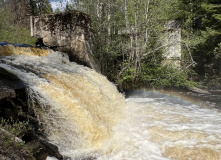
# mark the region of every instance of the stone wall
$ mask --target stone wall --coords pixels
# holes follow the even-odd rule
[[[176,67],[180,67],[181,63],[182,51],[182,47],[181,40],[182,42],[181,31],[181,24],[180,22],[175,20],[170,20],[172,21],[168,21],[168,22],[165,26],[166,30],[163,35],[163,45],[167,46],[165,49],[164,55],[166,58],[166,59],[165,63],[167,64],[169,63]]]
[[[31,17],[31,36],[37,37],[42,39],[44,44],[55,50],[67,53],[69,55],[70,61],[74,61],[80,64],[82,64],[94,69],[99,72],[100,70],[98,64],[92,56],[91,45],[91,21],[88,15],[78,11],[73,11],[68,13],[62,13],[50,15],[44,15]]]

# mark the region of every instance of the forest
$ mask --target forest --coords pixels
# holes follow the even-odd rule
[[[93,37],[92,45],[93,55],[98,61],[101,68],[101,73],[117,85],[120,90],[129,90],[139,88],[151,88],[180,87],[187,87],[196,86],[205,89],[221,89],[221,4],[220,0],[94,0],[59,0],[61,4],[66,1],[65,6],[53,9],[49,0],[0,0],[0,41],[34,45],[36,39],[30,36],[29,17],[45,14],[65,13],[73,10],[77,10],[86,13],[91,17]],[[171,21],[176,21],[181,31],[181,37],[180,41],[164,44],[165,36],[168,31],[167,24]],[[174,61],[166,62],[167,57],[165,55],[167,48],[177,44],[181,45],[182,58],[178,67],[174,65]]]

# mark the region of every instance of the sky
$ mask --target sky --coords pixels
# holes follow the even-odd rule
[[[71,1],[72,0],[50,0],[51,5],[53,9],[53,11],[57,8],[59,8],[61,11],[64,10],[65,7],[67,3]]]

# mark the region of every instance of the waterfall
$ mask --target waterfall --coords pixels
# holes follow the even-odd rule
[[[49,50],[40,51],[27,48],[15,49],[12,45],[9,52],[7,48],[0,47],[0,56],[5,56],[0,58],[0,67],[18,76],[28,88],[29,105],[33,108],[37,116],[39,123],[44,127],[44,131],[51,143],[58,146],[60,153],[74,160],[87,158],[103,160],[132,160],[136,159],[141,160],[192,159],[204,159],[212,160],[221,159],[221,115],[220,111],[201,107],[192,103],[176,98],[154,93],[146,92],[133,95],[125,100],[124,96],[118,92],[114,84],[110,82],[103,76],[93,70],[69,61],[67,56],[62,53]],[[13,51],[13,54],[9,53]]]
[[[46,133],[50,141],[58,146],[61,152],[67,150],[100,150],[107,140],[111,138],[113,134],[112,128],[123,116],[122,112],[126,105],[124,98],[117,90],[115,86],[111,83],[103,76],[88,68],[69,61],[66,55],[58,52],[48,51],[48,53],[43,56],[32,56],[25,54],[20,55],[16,54],[12,56],[5,57],[0,60],[0,66],[10,72],[16,75],[25,83],[28,88],[29,101],[35,111],[39,121],[44,127]]]

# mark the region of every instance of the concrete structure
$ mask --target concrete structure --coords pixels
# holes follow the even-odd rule
[[[164,62],[167,64],[171,64],[176,67],[180,67],[181,63],[182,53],[182,45],[181,40],[182,42],[181,31],[181,23],[178,21],[174,20],[170,20],[165,26],[166,30],[163,35],[163,39],[164,41],[162,42],[164,46],[168,46],[165,49],[164,56],[165,56],[167,60]]]
[[[46,15],[36,16],[30,18],[31,22],[31,36],[33,36],[42,39],[44,44],[45,45],[57,51],[65,52],[69,55],[70,61],[74,61],[80,64],[82,64],[94,69],[99,72],[100,70],[97,62],[93,59],[91,51],[91,21],[88,15],[78,11],[74,11],[67,13],[62,13],[50,15]]]

